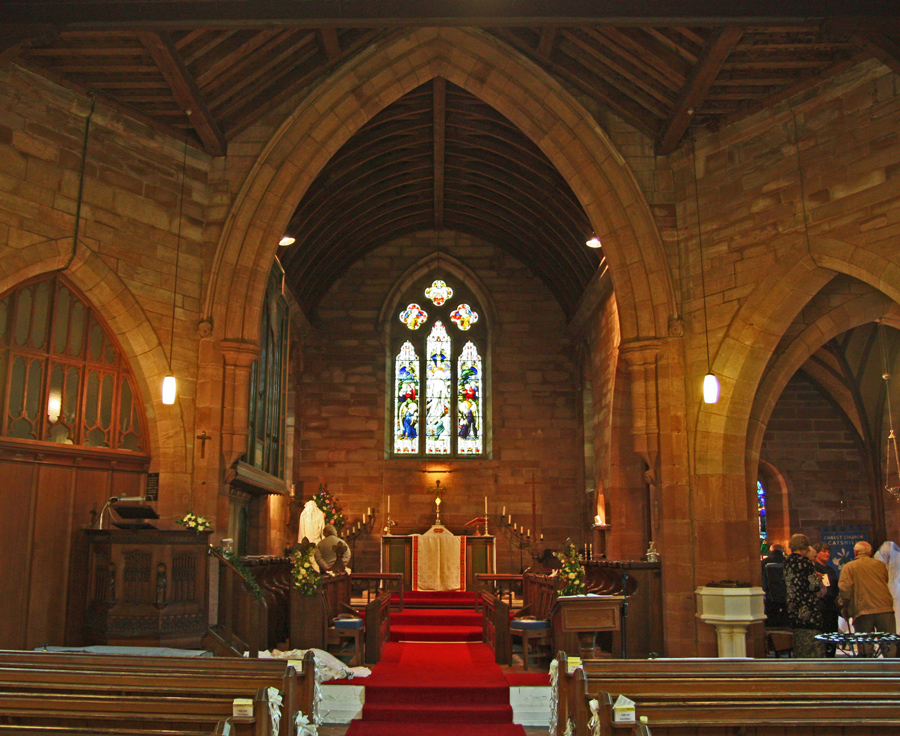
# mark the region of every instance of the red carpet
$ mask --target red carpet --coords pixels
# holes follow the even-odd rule
[[[365,700],[361,719],[352,720],[346,736],[436,736],[446,734],[457,736],[524,736],[524,728],[512,723],[512,709],[509,702],[509,685],[488,647],[480,642],[481,634],[480,615],[471,610],[435,609],[393,613],[391,617],[391,642],[385,645],[381,659],[365,682]]]

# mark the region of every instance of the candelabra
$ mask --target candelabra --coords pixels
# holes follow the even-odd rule
[[[362,519],[358,521],[354,524],[346,531],[345,536],[346,541],[350,544],[353,556],[355,556],[355,541],[362,536],[370,534],[374,528],[375,522],[375,516],[370,508],[367,513],[362,515]]]
[[[371,533],[374,527],[375,520],[375,516],[370,509],[368,514],[363,514],[362,519],[351,526],[348,530],[345,535],[347,541],[353,542],[358,538],[364,535]]]
[[[527,550],[534,560],[538,560],[541,556],[541,546],[543,542],[543,535],[536,532],[532,536],[532,531],[512,521],[512,515],[501,514],[499,524],[495,524],[509,541],[511,546],[518,549],[520,554],[520,572],[524,571],[523,558],[523,551]]]

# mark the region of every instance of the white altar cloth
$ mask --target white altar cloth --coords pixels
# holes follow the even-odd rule
[[[455,536],[447,529],[441,525],[435,525],[424,534],[412,535],[412,591],[438,591],[465,590],[466,573],[465,566],[465,536]]]

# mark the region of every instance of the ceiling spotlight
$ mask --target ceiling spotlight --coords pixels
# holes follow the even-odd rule
[[[594,232],[591,236],[586,242],[586,245],[591,248],[601,248],[601,242]]]
[[[280,240],[279,245],[283,247],[291,245],[295,242],[295,238],[288,235],[284,235]]]

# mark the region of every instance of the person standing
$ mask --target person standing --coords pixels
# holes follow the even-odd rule
[[[808,555],[810,547],[808,537],[802,534],[794,534],[790,539],[789,545],[791,552],[784,561],[784,578],[787,594],[787,621],[793,632],[794,643],[793,648],[795,658],[815,658],[824,656],[824,645],[814,637],[822,631],[823,623],[818,594],[821,586],[813,564]]]
[[[827,564],[831,556],[829,545],[821,542],[814,545],[815,555],[813,563],[821,584],[825,586],[824,591],[820,592],[819,602],[823,618],[823,633],[834,633],[839,631],[840,606],[838,602],[840,592],[838,583],[840,575],[836,569]],[[825,657],[834,657],[836,652],[836,643],[825,643]]]
[[[884,563],[872,558],[872,546],[866,540],[855,543],[854,549],[855,559],[842,567],[839,583],[841,599],[846,602],[849,616],[853,618],[854,629],[858,632],[867,632],[878,631],[888,633],[896,633],[892,596],[888,586],[888,569]]]

